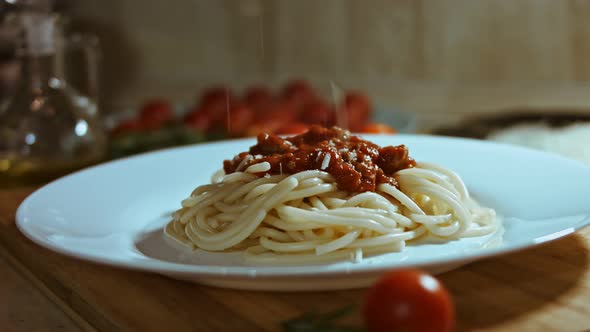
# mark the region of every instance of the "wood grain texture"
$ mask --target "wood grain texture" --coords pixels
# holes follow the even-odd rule
[[[345,304],[361,302],[365,290],[285,293],[226,290],[177,281],[156,275],[101,266],[73,259],[51,252],[32,243],[19,233],[14,224],[14,213],[18,204],[31,190],[0,191],[0,242],[64,303],[100,331],[160,331],[164,330],[183,331],[280,331],[280,322],[312,310],[325,311],[338,308]],[[590,228],[577,234],[539,247],[478,262],[439,276],[453,295],[458,315],[458,331],[583,331],[590,328],[590,266],[588,253],[590,237]],[[356,312],[347,319],[351,324],[361,325],[360,313]]]
[[[378,98],[399,100],[395,105],[420,113],[435,109],[441,112],[494,107],[484,103],[466,106],[453,96],[441,104],[438,97],[450,91],[468,97],[472,86],[485,86],[488,94],[510,86],[509,99],[538,87],[549,89],[579,86],[581,91],[590,80],[590,0],[441,0],[406,0],[394,1],[376,0],[280,1],[268,0],[219,1],[213,0],[182,0],[172,3],[131,0],[90,0],[75,3],[70,12],[74,27],[97,32],[104,43],[104,90],[105,112],[114,111],[153,96],[164,96],[183,102],[193,101],[198,90],[211,84],[225,83],[237,88],[256,81],[276,85],[293,76],[310,78],[322,84],[335,80],[366,90]],[[402,91],[373,88],[383,84],[389,86],[401,86]],[[561,106],[570,106],[566,94],[559,94]]]
[[[40,292],[21,275],[17,273],[8,261],[3,257],[2,252],[3,250],[0,246],[0,275],[2,279],[2,283],[0,287],[0,326],[3,332],[14,332],[23,331],[40,332],[49,331],[64,332],[83,331],[48,299],[43,296]]]

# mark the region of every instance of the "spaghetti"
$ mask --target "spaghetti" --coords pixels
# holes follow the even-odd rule
[[[383,156],[394,147],[376,148],[376,153],[367,158],[365,142],[373,149],[377,146],[338,129],[313,128],[306,134],[285,139],[269,135],[260,135],[258,145],[224,164],[224,170],[214,175],[212,183],[197,187],[189,197],[181,202],[182,207],[175,212],[173,219],[164,229],[165,236],[183,246],[211,251],[243,251],[246,262],[258,264],[295,264],[318,263],[346,260],[360,261],[364,256],[403,250],[409,241],[428,236],[444,241],[489,234],[495,231],[498,226],[494,210],[480,206],[470,197],[467,188],[457,174],[434,164],[414,162],[407,154],[407,150],[394,152],[398,159]],[[360,172],[360,178],[350,181],[354,174],[344,173],[339,163],[354,166],[349,169]],[[295,160],[298,151],[305,151],[307,163],[301,170]],[[275,148],[281,145],[290,152]],[[264,148],[269,139],[272,143]]]

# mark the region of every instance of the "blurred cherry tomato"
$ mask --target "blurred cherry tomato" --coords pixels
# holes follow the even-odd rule
[[[231,110],[236,104],[235,102],[231,102],[227,105],[227,101],[222,103],[220,100],[216,102],[211,102],[201,105],[197,108],[197,112],[206,114],[206,116],[208,123],[207,132],[224,132],[227,126],[228,118],[228,114]]]
[[[230,110],[227,120],[227,131],[231,136],[235,137],[239,137],[245,134],[247,129],[254,120],[254,113],[251,108],[245,105],[238,104],[233,106]]]
[[[349,130],[353,132],[358,132],[362,130],[362,129],[367,123],[369,119],[366,112],[356,107],[352,106],[346,106],[341,109],[343,113],[344,118]]]
[[[345,96],[345,105],[348,106],[354,106],[364,110],[370,113],[372,108],[369,98],[364,94],[360,92],[354,91],[348,91]]]
[[[327,127],[334,125],[335,121],[335,113],[329,105],[322,101],[318,100],[310,103],[304,107],[300,115],[299,119],[303,122],[309,124],[318,124]]]
[[[369,289],[364,303],[363,314],[368,331],[373,332],[397,331],[414,332],[449,332],[453,330],[455,323],[454,308],[448,292],[440,282],[430,275],[416,269],[407,269],[387,273],[382,277]]]
[[[143,129],[142,125],[139,119],[130,119],[125,121],[124,121],[119,124],[112,130],[111,134],[114,136],[118,136],[131,133],[136,132],[142,129]]]
[[[300,108],[316,99],[317,97],[313,89],[309,83],[303,80],[294,80],[287,83],[284,87],[281,94],[281,100],[289,102],[295,107],[296,111],[299,111],[299,107]]]
[[[200,101],[201,106],[205,105],[214,104],[227,104],[233,102],[235,98],[232,92],[228,87],[222,86],[218,86],[207,89],[201,94]]]
[[[395,134],[396,130],[393,128],[385,124],[379,123],[369,123],[365,125],[358,131],[361,133],[382,134]]]
[[[254,86],[247,89],[245,93],[243,98],[243,102],[248,106],[255,112],[258,113],[266,111],[270,107],[272,106],[274,99],[271,90],[263,86]]]
[[[166,123],[172,121],[174,117],[172,107],[170,103],[166,101],[162,100],[153,100],[144,104],[141,108],[139,116],[139,120],[145,129],[156,129],[160,127]]]
[[[212,126],[216,129],[224,127],[228,110],[236,103],[236,99],[229,88],[221,86],[208,89],[203,93],[198,107],[200,108],[212,118]]]
[[[369,100],[367,96],[361,93],[357,92],[347,92],[344,103],[343,112],[346,117],[348,125],[350,130],[354,132],[358,132],[369,120],[371,116],[372,110]]]
[[[188,113],[184,118],[183,123],[187,126],[196,129],[203,133],[209,132],[211,130],[213,123],[213,119],[210,114],[208,114],[203,108],[198,108]]]
[[[281,128],[287,125],[290,122],[282,120],[284,119],[278,117],[274,118],[270,118],[265,120],[253,122],[245,131],[244,136],[249,137],[256,137],[258,134],[263,132],[268,133],[275,133]]]
[[[274,119],[279,119],[280,122],[289,122],[296,121],[298,117],[298,113],[295,111],[295,107],[290,102],[282,101],[278,101],[273,103],[270,107],[263,111],[256,114],[256,122],[263,122]]]
[[[298,122],[294,122],[294,123],[287,124],[281,127],[275,131],[275,134],[284,135],[296,135],[301,134],[307,132],[309,128],[308,124]]]

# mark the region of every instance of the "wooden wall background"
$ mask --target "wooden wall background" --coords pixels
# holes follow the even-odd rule
[[[98,32],[104,44],[104,99],[110,110],[135,103],[145,97],[159,95],[182,101],[192,100],[200,87],[213,83],[228,83],[238,88],[248,83],[262,81],[276,84],[294,76],[311,78],[323,86],[334,80],[346,86],[366,89],[381,102],[417,112],[440,114],[521,106],[590,108],[590,0],[321,0],[186,0],[164,1],[118,0],[88,0],[73,3],[74,27]]]

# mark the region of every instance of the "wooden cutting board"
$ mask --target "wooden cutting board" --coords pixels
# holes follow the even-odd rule
[[[309,311],[326,311],[362,301],[365,290],[290,293],[239,291],[207,287],[174,280],[157,275],[102,266],[66,257],[37,246],[20,234],[14,223],[15,208],[33,189],[0,190],[0,249],[29,276],[30,281],[39,287],[86,330],[119,331],[281,331],[281,321],[290,319]],[[452,293],[458,315],[458,331],[590,331],[590,277],[589,258],[590,228],[577,234],[533,249],[478,262],[439,276]],[[357,311],[345,320],[350,324],[361,326],[361,315]]]

